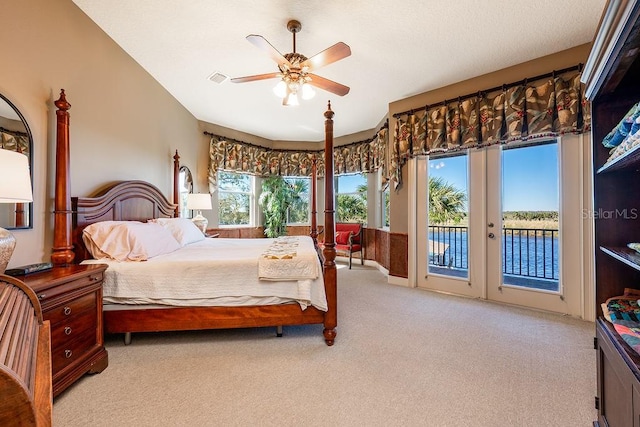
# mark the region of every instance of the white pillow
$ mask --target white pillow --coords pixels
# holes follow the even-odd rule
[[[175,239],[171,233],[158,224],[135,222],[131,221],[113,224],[107,224],[93,228],[89,225],[83,232],[83,240],[90,239],[94,247],[98,249],[94,255],[103,258],[109,258],[120,261],[144,261],[156,256],[172,252],[180,248],[180,244]]]
[[[157,218],[159,219],[152,220],[171,232],[173,236],[178,242],[182,246],[205,239],[205,236],[202,232],[190,219],[184,218]]]
[[[94,259],[110,258],[109,255],[100,249],[101,244],[107,239],[112,230],[116,225],[136,222],[137,223],[142,223],[138,221],[104,221],[100,222],[94,223],[86,227],[83,231],[82,237],[87,249]]]

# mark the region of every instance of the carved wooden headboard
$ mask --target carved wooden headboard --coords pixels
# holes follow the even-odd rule
[[[168,201],[158,188],[145,181],[123,181],[114,183],[105,188],[92,197],[75,197],[71,198],[74,217],[72,234],[75,256],[75,263],[90,258],[82,239],[82,232],[86,226],[95,222],[112,220],[119,221],[129,220],[136,221],[145,221],[149,219],[174,216],[176,205]]]

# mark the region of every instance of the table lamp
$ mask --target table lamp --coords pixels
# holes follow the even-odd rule
[[[187,209],[191,210],[195,210],[197,212],[196,216],[192,218],[193,223],[206,234],[206,229],[208,222],[206,218],[201,215],[201,210],[212,210],[212,205],[211,198],[210,194],[192,194],[187,195]]]
[[[16,203],[33,202],[28,158],[24,154],[3,149],[0,149],[0,203]],[[4,273],[13,253],[16,243],[14,236],[7,230],[0,227],[0,273]]]

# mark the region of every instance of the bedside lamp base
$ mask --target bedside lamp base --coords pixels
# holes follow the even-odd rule
[[[0,274],[4,274],[4,273],[13,253],[16,243],[15,237],[13,236],[11,232],[0,227]]]
[[[206,229],[208,224],[208,219],[203,216],[202,216],[200,211],[198,211],[198,214],[194,217],[192,218],[192,222],[204,233],[206,233]]]

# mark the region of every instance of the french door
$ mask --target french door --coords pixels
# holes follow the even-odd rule
[[[581,187],[582,171],[581,156],[576,154],[580,144],[570,147],[570,155],[562,155],[568,148],[555,139],[542,144],[513,146],[494,146],[481,150],[473,150],[446,157],[421,157],[415,159],[416,187],[416,283],[418,287],[574,315],[581,316],[581,260],[579,256],[581,241]],[[441,197],[456,199],[462,193],[465,202],[460,215],[448,216],[441,211],[450,208]],[[450,184],[454,193],[443,191],[442,185]]]

